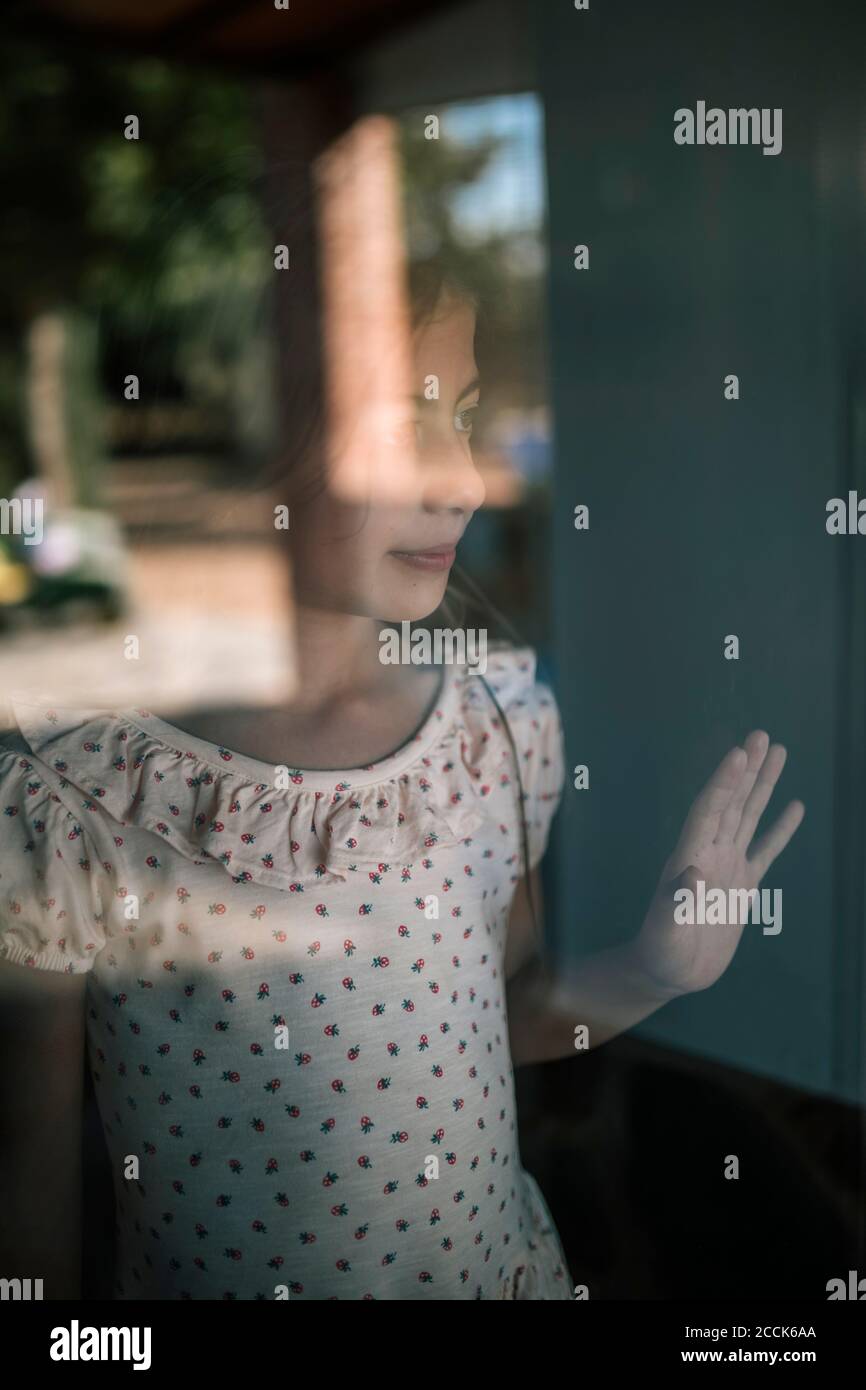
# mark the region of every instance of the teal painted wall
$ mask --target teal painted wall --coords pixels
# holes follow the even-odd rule
[[[862,167],[864,22],[856,6],[737,2],[721,7],[594,0],[585,14],[563,0],[536,11],[541,95],[545,105],[550,227],[549,316],[557,478],[554,511],[555,677],[565,724],[569,765],[590,764],[591,791],[567,790],[557,830],[554,928],[560,949],[578,953],[623,940],[638,929],[655,881],[692,799],[728,747],[759,726],[787,745],[790,756],[773,804],[803,798],[807,820],[763,885],[783,890],[783,931],[774,938],[749,925],[732,967],[714,989],[669,1006],[639,1028],[644,1036],[821,1092],[862,1100],[864,784],[866,538],[826,535],[825,503],[855,486],[866,497],[864,412]],[[711,105],[783,108],[783,151],[773,158],[752,147],[679,147],[673,142],[674,110]],[[590,532],[575,532],[572,511],[579,502],[590,506]],[[590,245],[590,271],[573,269],[574,244]],[[723,637],[739,634],[740,661],[723,660]],[[724,400],[723,378],[739,374],[741,400]]]

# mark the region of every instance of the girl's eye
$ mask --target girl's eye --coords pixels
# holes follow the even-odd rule
[[[454,420],[455,428],[461,433],[471,434],[474,421],[474,417],[478,409],[478,404],[466,408],[455,415]]]

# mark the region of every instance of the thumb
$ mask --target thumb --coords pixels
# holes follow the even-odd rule
[[[695,864],[689,864],[681,873],[667,880],[664,885],[665,890],[672,895],[678,891],[687,890],[694,894],[697,894],[697,886],[702,876],[702,872]]]

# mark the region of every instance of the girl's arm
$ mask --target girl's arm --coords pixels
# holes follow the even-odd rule
[[[85,976],[61,974],[0,960],[0,1185],[4,1215],[0,1225],[0,1279],[42,1279],[44,1299],[81,1299],[82,1116],[85,1045]]]
[[[633,1026],[663,1005],[673,995],[650,982],[630,945],[606,949],[586,957],[552,980],[544,977],[534,950],[534,939],[525,881],[520,881],[511,911],[506,954],[506,999],[512,1062],[514,1066],[573,1057],[581,1050],[598,1046]],[[533,872],[533,897],[541,917],[541,885],[537,870]],[[576,1028],[585,1024],[588,1032],[585,1044],[576,1042]]]
[[[637,1023],[670,999],[709,987],[723,974],[734,955],[747,920],[746,914],[733,923],[715,924],[688,919],[684,907],[719,890],[726,898],[754,891],[802,822],[805,807],[795,800],[757,840],[755,834],[786,760],[782,745],[771,745],[766,732],[752,731],[742,746],[729,751],[691,806],[676,847],[666,863],[640,931],[625,945],[601,951],[565,968],[554,980],[545,979],[532,952],[532,929],[525,883],[520,884],[513,903],[505,962],[509,1027],[514,1065],[576,1055],[575,1028],[587,1025],[586,1047],[597,1046]],[[537,873],[533,881],[536,902],[541,901]]]

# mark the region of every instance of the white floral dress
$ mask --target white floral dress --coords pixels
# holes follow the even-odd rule
[[[523,868],[513,753],[490,695],[467,668],[445,666],[438,703],[414,738],[391,757],[345,773],[291,770],[285,787],[276,767],[189,736],[146,711],[69,710],[17,697],[11,703],[19,730],[0,741],[0,952],[9,961],[52,971],[87,972],[87,1050],[114,1174],[118,1240],[116,1296],[122,1299],[568,1299],[573,1289],[560,1242],[541,1192],[521,1166],[505,1005],[503,962],[509,905]],[[508,719],[520,760],[531,865],[542,855],[565,777],[559,717],[550,691],[536,681],[534,653],[507,648],[491,656],[487,679]]]

